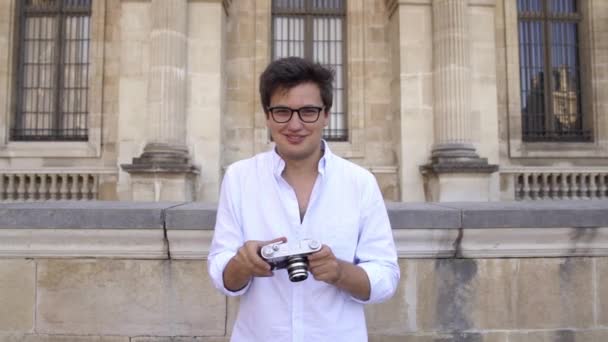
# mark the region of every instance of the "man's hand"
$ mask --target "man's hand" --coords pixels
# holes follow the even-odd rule
[[[273,275],[270,265],[262,259],[259,253],[262,247],[268,244],[288,241],[284,236],[270,241],[265,241],[251,240],[246,242],[238,249],[237,253],[228,263],[223,274],[224,286],[231,291],[237,291],[245,287],[252,277],[268,277]]]
[[[368,276],[366,272],[360,267],[351,263],[337,259],[329,246],[323,245],[319,251],[308,256],[309,266],[309,270],[316,280],[325,282],[347,292],[354,297],[364,301],[369,299],[371,290]]]
[[[334,285],[342,277],[342,264],[334,255],[330,247],[324,244],[319,251],[308,256],[309,266],[309,270],[314,277],[314,280],[323,281],[329,284]]]

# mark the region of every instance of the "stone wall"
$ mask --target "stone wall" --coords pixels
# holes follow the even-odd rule
[[[402,274],[398,292],[389,302],[366,307],[370,340],[376,342],[412,341],[417,342],[459,341],[488,342],[539,341],[604,341],[608,339],[608,289],[603,285],[608,279],[608,201],[574,201],[570,202],[416,204],[388,203]],[[223,297],[213,288],[206,272],[206,259],[215,219],[215,206],[203,203],[48,202],[43,204],[0,204],[0,341],[54,342],[75,341],[118,342],[152,341],[211,342],[228,341],[239,299]]]

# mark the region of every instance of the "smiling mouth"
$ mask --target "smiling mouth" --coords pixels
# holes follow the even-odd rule
[[[304,136],[286,135],[285,136],[288,142],[293,143],[299,143],[303,141],[305,137]]]

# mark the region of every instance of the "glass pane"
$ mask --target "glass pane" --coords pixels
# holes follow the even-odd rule
[[[91,0],[63,0],[63,3],[64,9],[69,10],[86,10],[90,8],[91,4]]]
[[[315,10],[330,10],[334,11],[339,10],[344,7],[343,6],[344,0],[313,0],[312,3],[312,8]]]
[[[579,63],[578,59],[577,32],[577,24],[569,22],[553,22],[551,25],[552,35],[551,56],[552,84],[551,84],[553,108],[553,113],[555,117],[553,129],[559,134],[570,134],[570,132],[580,129],[581,125],[580,100],[580,92],[578,70]]]
[[[29,12],[50,11],[54,11],[58,10],[61,4],[59,0],[26,0],[24,9]]]
[[[320,17],[313,18],[313,50],[314,60],[328,67],[334,71],[336,79],[335,78],[333,94],[334,99],[332,108],[330,114],[329,124],[325,131],[326,137],[332,139],[339,140],[346,137],[347,122],[344,107],[344,75],[343,71],[344,65],[343,57],[342,32],[343,18],[330,16]]]
[[[273,0],[272,2],[272,6],[273,10],[281,12],[297,11],[301,11],[305,10],[305,1],[308,1],[306,0]]]
[[[295,56],[304,57],[304,38],[305,34],[304,25],[304,18],[289,16],[275,16],[274,19],[273,46],[273,59],[291,56]]]
[[[520,68],[521,92],[522,130],[524,136],[539,136],[543,134],[544,130],[544,116],[545,112],[544,103],[544,58],[542,24],[540,21],[520,21],[519,26]]]
[[[528,13],[538,13],[542,12],[542,0],[517,0],[517,8],[519,13],[525,12]]]
[[[575,13],[577,12],[576,0],[549,0],[549,11],[552,13],[562,14]]]

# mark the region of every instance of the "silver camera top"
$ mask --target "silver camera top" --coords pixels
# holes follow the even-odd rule
[[[260,252],[261,256],[270,264],[272,269],[277,269],[286,268],[290,281],[295,282],[306,280],[308,276],[308,263],[307,256],[322,249],[322,245],[319,241],[310,239],[305,239],[293,244],[280,242],[263,246]]]
[[[262,247],[261,252],[262,257],[268,260],[274,260],[292,256],[297,255],[305,255],[310,254],[316,252],[320,250],[322,246],[320,242],[316,240],[310,239],[304,239],[295,244],[291,244],[280,242],[272,244],[267,245]]]

